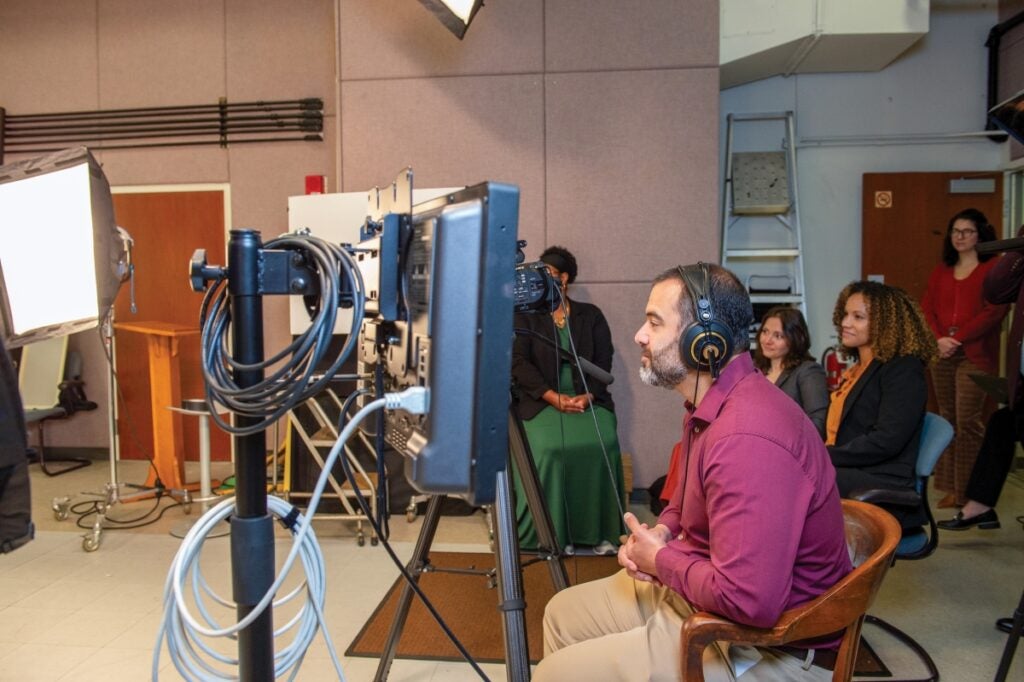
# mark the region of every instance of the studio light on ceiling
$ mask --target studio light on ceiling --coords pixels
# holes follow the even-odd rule
[[[1024,144],[1024,89],[992,108],[989,112],[990,118],[997,126],[1014,137],[1019,143]]]
[[[482,0],[419,0],[432,13],[451,31],[461,40],[464,36],[469,25],[483,4]]]

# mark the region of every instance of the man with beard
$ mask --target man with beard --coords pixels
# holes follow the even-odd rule
[[[843,517],[832,465],[818,432],[800,408],[756,369],[748,352],[748,329],[753,317],[749,296],[734,274],[718,266],[700,264],[670,269],[655,279],[646,308],[646,320],[634,338],[642,350],[640,376],[645,383],[673,390],[682,396],[688,415],[683,425],[684,463],[676,493],[652,529],[628,512],[624,517],[631,534],[618,553],[623,570],[609,578],[572,587],[557,594],[546,607],[544,621],[545,656],[537,668],[533,680],[678,680],[680,675],[680,629],[685,618],[695,610],[707,610],[755,627],[771,627],[783,611],[814,599],[852,570],[845,543]],[[800,647],[766,648],[710,646],[704,652],[705,677],[710,681],[732,680],[739,674],[742,682],[773,680],[830,680],[838,639]]]

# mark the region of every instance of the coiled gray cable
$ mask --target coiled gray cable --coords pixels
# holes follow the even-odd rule
[[[234,512],[235,502],[231,497],[219,503],[202,516],[184,538],[169,572],[164,591],[164,617],[157,638],[152,667],[152,680],[158,680],[160,655],[164,639],[176,670],[187,680],[215,681],[240,679],[229,668],[238,664],[238,659],[216,652],[203,638],[227,637],[234,638],[269,606],[280,606],[306,592],[308,600],[293,619],[274,632],[277,637],[297,627],[296,634],[291,643],[274,655],[275,678],[290,674],[288,679],[295,678],[307,649],[318,631],[322,631],[339,679],[345,680],[338,656],[325,624],[323,610],[326,580],[323,557],[310,522],[318,506],[336,460],[354,431],[368,414],[385,407],[393,409],[402,405],[402,399],[392,393],[360,409],[347,424],[332,448],[309,502],[306,515],[298,514],[292,527],[293,539],[292,547],[275,581],[261,600],[245,618],[229,626],[221,627],[205,603],[210,600],[223,607],[235,607],[233,602],[217,594],[201,575],[199,563],[203,543],[213,529]],[[292,568],[296,558],[301,557],[307,580],[287,595],[273,601]],[[279,498],[268,495],[268,509],[282,520],[293,512],[293,506]],[[190,593],[199,612],[198,618],[190,609],[185,593]]]

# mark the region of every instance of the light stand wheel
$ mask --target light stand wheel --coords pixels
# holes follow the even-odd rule
[[[67,496],[53,498],[51,505],[56,521],[63,521],[67,519],[69,515],[70,505],[70,498]]]
[[[94,552],[99,549],[101,542],[101,535],[93,531],[84,536],[82,544],[83,550],[87,552]]]

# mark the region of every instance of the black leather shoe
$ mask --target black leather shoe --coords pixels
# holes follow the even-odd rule
[[[960,531],[969,529],[976,526],[980,529],[998,529],[1001,525],[995,510],[991,509],[975,516],[965,518],[962,512],[958,513],[954,518],[937,522],[937,526],[942,529]]]

